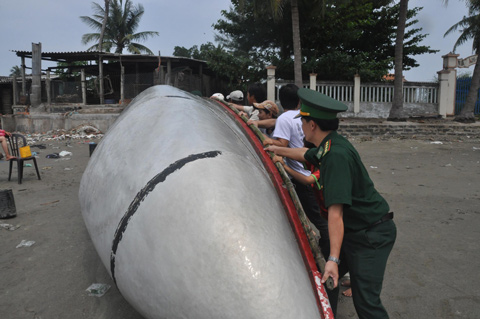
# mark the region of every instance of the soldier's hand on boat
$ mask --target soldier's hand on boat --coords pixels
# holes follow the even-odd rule
[[[263,145],[265,146],[269,145],[273,145],[273,140],[270,138],[265,138],[263,141]]]
[[[327,261],[325,265],[324,273],[322,275],[322,284],[326,282],[330,276],[333,280],[334,284],[334,288],[338,286],[338,281],[339,277],[338,270],[338,264],[332,261]]]
[[[274,145],[270,145],[265,148],[264,149],[264,150],[272,152],[275,154],[276,154],[276,152],[280,147]],[[264,144],[265,146],[265,142],[264,140]]]
[[[253,125],[257,127],[258,127],[258,121],[250,119],[247,121],[247,125]]]
[[[284,167],[285,163],[282,156],[274,155],[272,159],[274,163],[280,162]]]

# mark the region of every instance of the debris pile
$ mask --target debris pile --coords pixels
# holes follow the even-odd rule
[[[34,133],[30,134],[24,133],[27,139],[27,144],[31,145],[35,144],[39,142],[54,141],[58,141],[76,139],[99,139],[103,138],[104,134],[100,130],[94,126],[89,124],[82,124],[68,131],[64,129],[52,130],[48,131],[44,133]]]

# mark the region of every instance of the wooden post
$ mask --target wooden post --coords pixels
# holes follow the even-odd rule
[[[25,96],[26,96],[26,73],[25,58],[23,55],[21,58],[21,67],[22,75],[21,73],[22,79],[22,95]]]
[[[48,69],[47,72],[46,87],[47,101],[47,105],[51,105],[51,82],[50,73],[50,69]]]
[[[16,81],[17,83],[16,76],[13,76],[12,81],[13,100],[13,105],[17,105],[18,101],[17,92]]]
[[[139,64],[137,61],[135,64],[135,95],[138,95],[140,92],[139,87],[140,82],[139,69]]]
[[[200,84],[200,90],[202,93],[203,96],[205,93],[203,89],[203,66],[201,63],[199,67]]]
[[[159,84],[165,84],[165,75],[164,68],[163,66],[159,66],[160,70],[159,71],[159,77],[160,79]]]
[[[86,99],[86,80],[85,69],[81,69],[81,81],[82,99],[82,104],[85,105],[87,104]]]
[[[100,104],[104,105],[104,83],[103,66],[103,61],[102,56],[99,56],[99,90]]]
[[[171,61],[169,60],[167,60],[167,79],[166,83],[167,85],[171,85],[171,75],[172,77],[171,70]]]

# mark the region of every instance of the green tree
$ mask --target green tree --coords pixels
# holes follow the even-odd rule
[[[87,61],[75,61],[73,62],[57,62],[57,67],[54,72],[57,75],[63,80],[65,80],[70,77],[74,77],[79,78],[81,74],[78,70],[79,69],[83,66],[89,65]],[[77,71],[73,71],[75,68],[75,66]]]
[[[336,1],[334,5],[328,1],[323,15],[321,6],[315,2],[303,1],[298,2],[302,36],[303,73],[310,72],[317,73],[320,80],[351,80],[355,74],[359,73],[363,81],[379,81],[394,66],[396,28],[398,20],[398,6],[386,0],[354,0],[349,1]],[[293,54],[291,22],[287,17],[289,6],[284,7],[284,19],[276,21],[269,15],[254,14],[253,4],[246,2],[242,11],[238,7],[238,1],[232,0],[233,7],[228,11],[222,11],[223,18],[213,26],[219,32],[217,40],[233,51],[249,52],[253,56],[257,56],[264,65],[272,64],[277,66],[277,78],[293,79],[291,54]],[[438,52],[420,44],[426,35],[421,34],[421,29],[412,27],[418,21],[414,19],[421,8],[408,9],[407,22],[408,30],[405,35],[403,58],[403,69],[407,70],[418,65],[413,56],[420,54]]]
[[[108,53],[113,47],[116,53],[123,53],[124,48],[131,53],[138,54],[143,53],[154,54],[151,50],[138,42],[147,40],[149,38],[160,34],[155,31],[150,31],[136,32],[144,12],[144,7],[140,4],[136,6],[129,0],[125,0],[125,4],[122,0],[111,0],[109,6],[108,19],[106,23],[102,46]],[[102,6],[97,3],[92,3],[94,14],[92,17],[84,16],[79,17],[82,21],[95,30],[101,32],[106,10]],[[89,33],[82,36],[82,43],[87,44],[91,42],[96,43],[87,50],[101,50],[100,46],[98,42],[102,33]]]
[[[395,68],[394,89],[394,93],[392,106],[389,115],[388,119],[396,121],[405,119],[405,116],[403,106],[403,54],[404,40],[407,16],[408,8],[408,0],[400,0],[399,11],[399,16],[396,35],[395,50]]]
[[[256,81],[264,75],[265,70],[263,66],[252,61],[252,56],[238,51],[231,51],[220,44],[216,46],[210,42],[206,44],[203,44],[199,47],[195,45],[188,49],[184,47],[176,46],[173,53],[174,56],[180,56],[188,58],[192,58],[206,61],[208,68],[215,72],[216,74],[227,82],[226,91],[241,90],[246,91],[248,83],[252,83]],[[254,61],[258,61],[258,58],[253,58]]]
[[[298,87],[302,87],[303,80],[302,77],[302,57],[301,50],[300,27],[300,22],[299,13],[298,0],[270,0],[266,1],[259,1],[259,5],[263,5],[267,2],[272,11],[274,19],[278,19],[282,18],[283,7],[287,5],[287,2],[290,6],[291,14],[292,38],[293,48],[293,52],[294,60],[293,58],[294,70],[294,79],[295,83]]]
[[[458,22],[449,28],[444,35],[444,37],[460,28],[460,35],[454,45],[453,50],[455,53],[456,48],[468,41],[473,39],[472,51],[476,54],[480,54],[480,0],[470,0],[465,2],[468,8],[468,16],[464,16],[462,20]],[[475,122],[474,112],[480,86],[480,59],[477,59],[474,69],[470,88],[463,109],[453,120],[467,123],[471,123]]]
[[[22,74],[21,68],[18,66],[13,66],[10,70],[10,76],[15,76],[20,77]]]

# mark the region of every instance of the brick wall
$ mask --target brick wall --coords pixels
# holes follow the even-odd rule
[[[348,137],[369,137],[373,136],[380,137],[431,137],[458,138],[462,137],[469,138],[480,138],[480,123],[466,124],[457,123],[451,120],[437,120],[434,122],[407,122],[371,121],[361,121],[349,119],[342,119],[340,123],[339,133]]]

